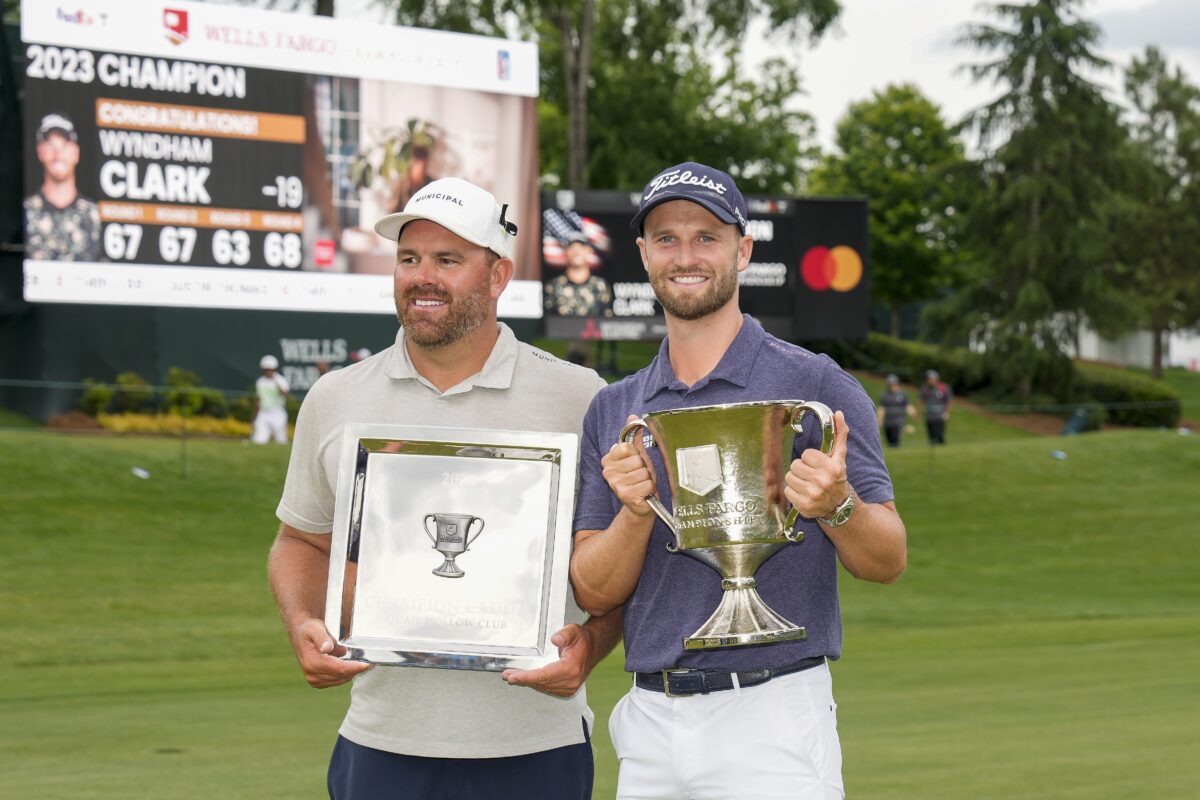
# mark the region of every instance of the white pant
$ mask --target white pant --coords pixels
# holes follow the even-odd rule
[[[272,435],[277,443],[286,444],[288,440],[287,428],[288,422],[287,408],[279,407],[270,409],[259,410],[254,420],[253,425],[252,441],[257,444],[265,444]]]
[[[765,800],[775,798],[810,800],[840,800],[844,795],[841,773],[841,755],[829,668],[825,664],[756,686],[678,698],[635,687],[614,707],[608,726],[620,765],[617,794],[618,800]]]

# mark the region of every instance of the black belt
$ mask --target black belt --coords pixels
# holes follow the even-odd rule
[[[774,678],[810,669],[826,663],[823,655],[803,659],[781,668],[746,671],[734,673],[712,670],[682,669],[670,669],[655,673],[635,673],[635,683],[638,688],[664,693],[668,696],[687,696],[731,689],[735,686],[734,677],[736,673],[738,687],[748,687],[763,684]]]

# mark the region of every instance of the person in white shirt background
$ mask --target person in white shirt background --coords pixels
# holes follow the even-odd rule
[[[276,443],[284,444],[288,443],[288,418],[286,403],[289,387],[287,380],[277,371],[279,365],[275,355],[264,355],[260,361],[261,375],[256,382],[256,412],[253,424],[252,441],[257,444],[266,444],[272,437]]]

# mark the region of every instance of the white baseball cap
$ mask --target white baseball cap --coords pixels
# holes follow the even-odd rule
[[[277,369],[279,365],[278,361],[274,355],[265,355],[260,360],[260,369]]]
[[[491,193],[463,179],[457,178],[445,178],[434,181],[417,192],[408,202],[402,212],[385,216],[375,224],[376,233],[390,240],[397,240],[404,225],[415,220],[427,220],[442,226],[469,242],[491,250],[501,257],[510,258],[518,226],[506,219],[508,205],[499,205]]]

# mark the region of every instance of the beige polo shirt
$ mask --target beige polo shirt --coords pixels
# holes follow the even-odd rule
[[[509,327],[500,322],[498,341],[481,371],[443,393],[418,374],[408,357],[401,329],[394,345],[359,363],[322,376],[310,390],[299,413],[288,473],[276,516],[286,524],[308,533],[329,533],[332,529],[342,430],[347,423],[403,424],[578,433],[590,400],[605,383],[594,371],[563,361],[517,340]],[[584,741],[582,724],[593,719],[582,688],[573,698],[561,699],[504,683],[498,673],[378,666],[354,679],[350,707],[339,732],[349,740],[371,748],[417,756],[471,758],[502,757],[537,752]],[[569,598],[568,622],[582,622],[585,616]]]

